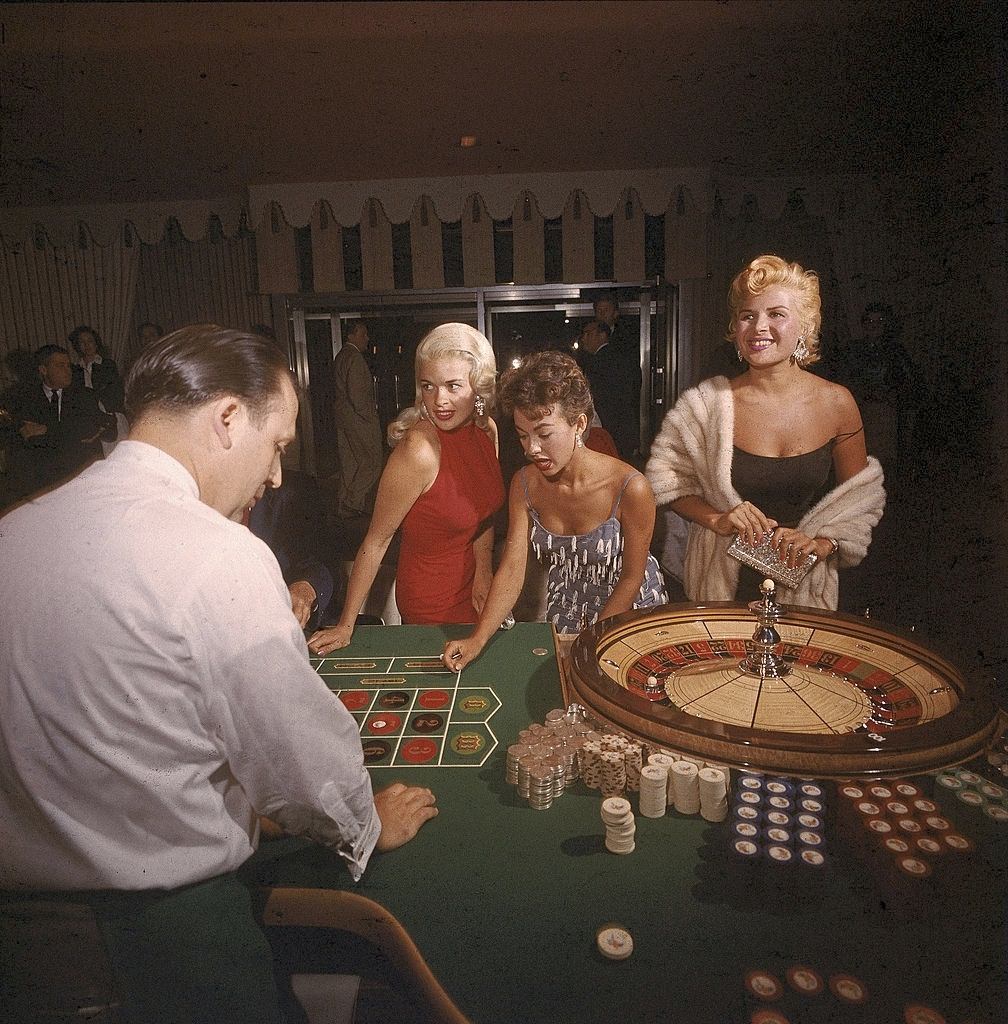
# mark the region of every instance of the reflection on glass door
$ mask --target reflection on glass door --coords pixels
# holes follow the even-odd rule
[[[594,317],[592,299],[603,289],[584,286],[531,286],[520,288],[487,289],[487,332],[495,348],[499,369],[503,371],[530,352],[551,349],[569,352],[582,366],[586,355],[578,348],[582,328]],[[617,297],[618,314],[610,343],[640,369],[640,398],[635,409],[629,402],[624,414],[637,417],[639,450],[631,460],[642,465],[665,410],[666,384],[674,367],[674,348],[668,337],[666,288],[653,285],[604,289]]]

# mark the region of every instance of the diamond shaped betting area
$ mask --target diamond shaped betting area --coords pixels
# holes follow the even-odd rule
[[[311,663],[320,677],[356,720],[361,734],[365,765],[370,768],[401,767],[434,767],[461,768],[482,766],[499,743],[491,727],[491,719],[502,704],[491,686],[460,685],[460,674],[447,669],[436,655],[363,658],[311,656]]]

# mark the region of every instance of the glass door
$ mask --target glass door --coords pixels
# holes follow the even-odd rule
[[[323,478],[336,471],[331,366],[350,321],[364,319],[369,329],[369,357],[383,430],[399,411],[414,400],[414,356],[417,343],[435,324],[454,321],[467,323],[484,332],[493,345],[501,372],[530,352],[546,349],[569,351],[578,358],[577,342],[582,326],[593,318],[593,299],[602,291],[614,293],[619,307],[614,340],[637,360],[641,373],[641,398],[638,410],[641,442],[638,463],[643,464],[664,413],[676,396],[675,290],[659,282],[633,285],[504,285],[481,289],[452,289],[287,297],[286,311],[291,331],[292,361],[303,394],[299,426],[302,468]],[[504,469],[523,461],[512,429],[501,430]]]

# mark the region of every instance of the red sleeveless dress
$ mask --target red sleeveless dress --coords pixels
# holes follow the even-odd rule
[[[492,515],[503,505],[505,494],[500,466],[491,437],[472,422],[455,431],[438,433],[441,448],[439,472],[432,487],[415,502],[402,523],[396,582],[396,600],[404,624],[473,623],[478,619],[472,604],[472,587],[475,570],[473,543]]]

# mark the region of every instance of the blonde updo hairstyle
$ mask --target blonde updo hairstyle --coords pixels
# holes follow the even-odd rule
[[[423,338],[417,347],[415,357],[415,377],[416,385],[414,405],[403,410],[389,426],[387,434],[390,447],[394,447],[417,421],[425,416],[420,380],[422,363],[445,358],[462,358],[470,364],[469,381],[474,393],[484,399],[484,414],[475,418],[476,424],[486,431],[490,412],[496,400],[496,365],[492,347],[484,335],[470,326],[462,323],[446,323],[436,327]]]
[[[747,299],[757,296],[772,287],[784,287],[795,296],[801,334],[808,354],[796,361],[802,368],[819,361],[820,354],[821,305],[818,276],[814,271],[806,270],[797,263],[789,263],[774,255],[762,255],[751,261],[732,281],[728,297],[730,319],[726,338],[734,343],[737,318]]]
[[[594,413],[593,402],[588,384],[582,372],[573,358],[559,351],[542,351],[527,356],[518,367],[509,369],[501,376],[500,397],[503,410],[510,416],[517,409],[533,421],[543,418],[554,408],[572,426],[583,413],[590,424]]]

